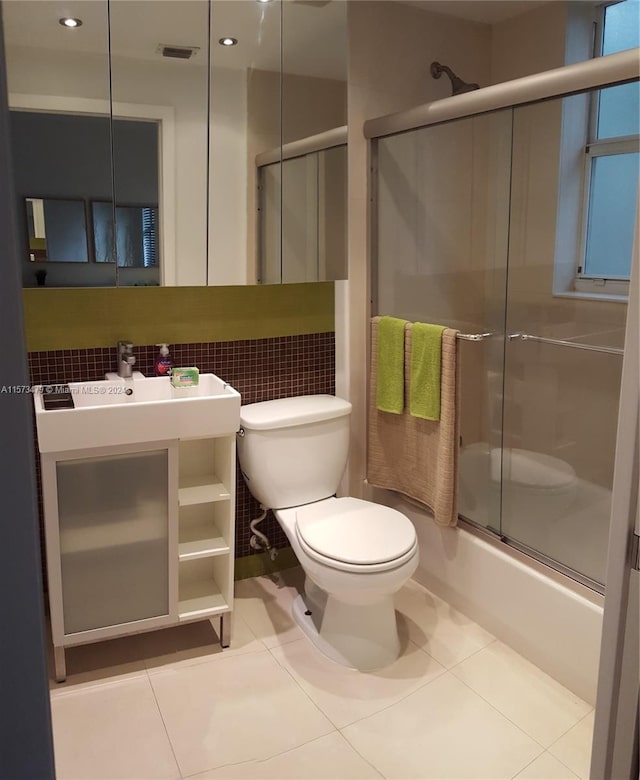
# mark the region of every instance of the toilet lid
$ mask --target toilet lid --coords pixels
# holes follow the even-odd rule
[[[321,555],[335,560],[359,565],[376,564],[396,560],[412,550],[416,542],[415,529],[407,517],[394,509],[351,497],[318,502],[301,508],[296,512],[296,526],[298,534],[308,547]]]

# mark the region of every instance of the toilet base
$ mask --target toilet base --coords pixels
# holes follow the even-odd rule
[[[388,596],[371,605],[352,605],[341,602],[329,595],[322,615],[305,613],[310,610],[300,594],[292,604],[292,614],[296,623],[306,636],[323,655],[340,665],[363,672],[375,671],[390,665],[399,657],[400,647],[393,598]]]

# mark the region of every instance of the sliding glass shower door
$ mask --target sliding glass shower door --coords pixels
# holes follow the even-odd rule
[[[506,319],[504,406],[501,486],[502,490],[501,535],[566,571],[598,585],[604,585],[627,298],[608,292],[612,285],[585,275],[586,256],[598,252],[598,274],[605,275],[610,264],[612,276],[629,275],[638,182],[638,163],[617,144],[610,147],[616,170],[626,173],[603,182],[596,179],[599,165],[608,157],[606,145],[601,143],[595,157],[589,129],[599,105],[610,105],[616,87],[514,109],[511,203]],[[604,230],[603,219],[611,222],[613,209],[617,223]],[[618,278],[614,290],[619,294],[623,280]],[[589,281],[593,284],[590,292],[584,292]]]
[[[458,510],[478,524],[500,531],[500,460],[490,456],[493,451],[499,455],[502,437],[502,405],[505,305],[509,209],[512,110],[508,110],[458,120],[378,140],[375,150],[377,217],[374,236],[374,313],[391,315],[413,321],[442,324],[460,330],[459,348],[461,416],[460,427],[461,447]]]
[[[459,119],[380,139],[374,145],[376,219],[373,236],[373,313],[444,325],[459,329],[460,419],[458,510],[461,517],[498,535],[504,541],[599,590],[604,586],[626,308],[625,279],[630,263],[638,183],[638,83]],[[622,112],[616,121],[601,122],[602,110]],[[630,87],[634,89],[635,110],[629,110]]]

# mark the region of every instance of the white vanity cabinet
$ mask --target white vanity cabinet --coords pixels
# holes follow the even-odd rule
[[[233,595],[235,491],[235,433],[215,437],[172,440],[58,452],[41,452],[42,478],[51,622],[58,682],[65,679],[65,647],[220,615],[220,644],[228,647]]]

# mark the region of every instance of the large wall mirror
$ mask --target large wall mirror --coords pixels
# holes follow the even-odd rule
[[[284,0],[282,11],[282,137],[279,149],[258,149],[255,162],[258,172],[259,201],[258,218],[258,278],[262,283],[293,282],[346,278],[347,194],[347,6],[346,2],[297,2]]]
[[[347,17],[345,1],[244,0],[4,0],[3,7],[12,132],[16,205],[21,220],[23,284],[29,287],[248,284],[341,278],[345,264],[336,260],[344,244],[339,225],[331,234],[335,247],[326,274],[318,263],[290,262],[291,246],[297,247],[300,221],[309,223],[310,217],[287,206],[286,193],[299,190],[299,178],[279,173],[276,192],[278,245],[271,259],[276,272],[267,277],[261,270],[259,156],[288,144],[346,124]],[[334,180],[331,208],[347,210]],[[81,20],[74,28],[61,23],[64,18]],[[322,243],[324,236],[310,233],[306,239]]]

